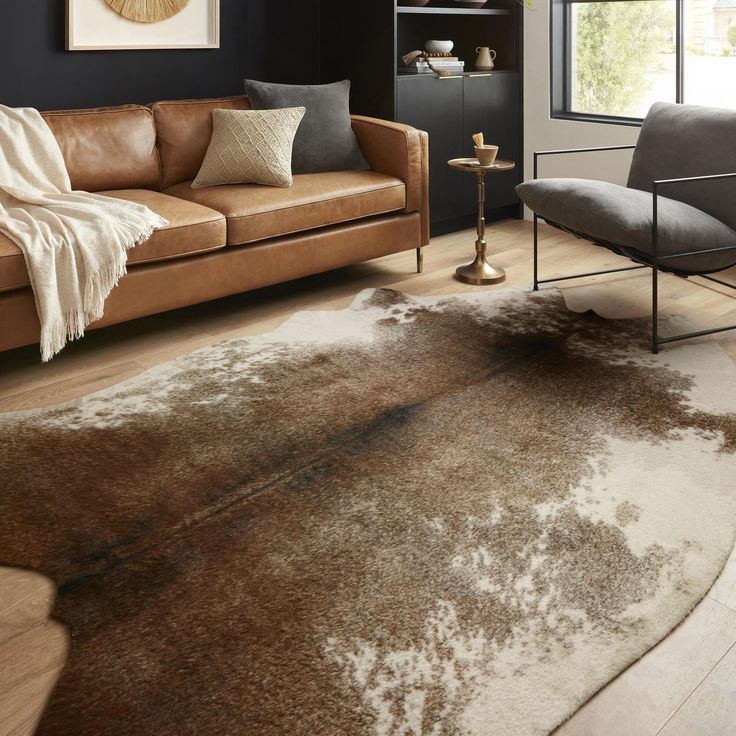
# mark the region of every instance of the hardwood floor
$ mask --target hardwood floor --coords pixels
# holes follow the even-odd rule
[[[362,287],[389,287],[415,294],[453,293],[481,287],[469,287],[452,280],[453,268],[471,259],[475,234],[464,232],[436,238],[425,252],[425,274],[414,274],[414,252],[399,254],[339,271],[91,333],[44,367],[39,362],[37,346],[0,355],[0,412],[41,407],[72,399],[120,382],[155,365],[204,346],[238,336],[269,331],[297,311],[308,309],[338,309],[346,307]],[[734,553],[711,592],[676,631],[599,693],[569,721],[556,731],[556,736],[723,736],[736,733],[736,557]],[[64,663],[69,644],[65,627],[49,619],[54,597],[53,586],[42,575],[0,567],[0,736],[19,736],[32,734],[45,702]],[[569,307],[577,312],[593,308],[607,318],[647,314],[650,279],[644,271],[560,283]],[[711,284],[700,286],[666,275],[661,284],[661,312],[686,318],[695,328],[736,323],[736,301],[725,288]],[[541,269],[544,276],[595,270],[623,264],[620,258],[546,227],[541,227]],[[492,261],[508,270],[508,285],[529,286],[531,270],[531,224],[524,222],[506,221],[489,226],[488,238]],[[736,332],[703,339],[718,342],[736,361]],[[736,268],[724,278],[736,283]]]

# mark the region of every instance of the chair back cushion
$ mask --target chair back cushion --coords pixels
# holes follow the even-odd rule
[[[213,132],[212,113],[215,109],[236,110],[251,109],[246,96],[224,98],[157,102],[151,106],[156,124],[162,171],[162,189],[166,189],[181,182],[194,179],[202,166]]]
[[[117,107],[45,112],[43,116],[60,146],[73,187],[78,190],[95,191],[119,189],[159,189],[160,168],[156,144],[156,131],[153,115],[148,108],[137,105],[126,105]]]
[[[650,110],[642,126],[628,180],[628,187],[652,192],[652,180],[736,172],[736,110],[732,110],[670,103],[656,103]],[[732,179],[667,185],[658,188],[661,195],[690,204],[736,230],[736,178]]]

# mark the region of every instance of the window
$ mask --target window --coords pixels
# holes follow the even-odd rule
[[[552,116],[556,117],[638,123],[655,101],[683,102],[736,109],[736,0],[552,0]]]

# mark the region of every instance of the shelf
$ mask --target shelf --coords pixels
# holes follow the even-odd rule
[[[398,6],[396,9],[398,14],[421,14],[432,15],[436,14],[447,15],[483,15],[487,16],[498,15],[511,15],[510,9],[490,8],[482,8],[478,9],[466,8],[434,7],[422,7]]]
[[[473,77],[484,77],[517,73],[517,71],[513,69],[499,69],[492,72],[484,72],[472,70],[457,74],[453,74],[448,78]],[[405,73],[397,73],[397,79],[401,80],[408,79],[413,79],[432,78],[436,79],[440,78],[439,75],[426,73],[421,74]]]

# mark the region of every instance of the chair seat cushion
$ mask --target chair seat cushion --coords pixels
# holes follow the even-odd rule
[[[194,255],[222,248],[226,245],[226,221],[222,214],[206,207],[161,193],[149,190],[131,189],[98,192],[103,195],[141,203],[168,220],[170,224],[165,228],[157,229],[149,239],[128,252],[128,265],[132,266]],[[0,234],[0,292],[31,286],[22,251],[6,235]]]
[[[531,181],[521,184],[516,191],[527,206],[548,222],[624,254],[650,263],[652,258],[652,197],[651,193],[599,181],[571,178],[551,178]],[[736,245],[736,232],[723,223],[698,209],[682,202],[660,196],[658,202],[658,252],[660,256]],[[665,261],[660,264],[666,270],[691,274],[719,271],[736,263],[736,249],[730,251],[692,256]]]
[[[292,187],[284,189],[251,184],[210,187],[192,189],[190,182],[184,182],[166,190],[168,194],[209,207],[223,213],[227,219],[227,241],[229,245],[245,244],[293,233],[404,209],[406,200],[405,185],[400,179],[370,171],[341,171],[313,174],[295,175]]]

